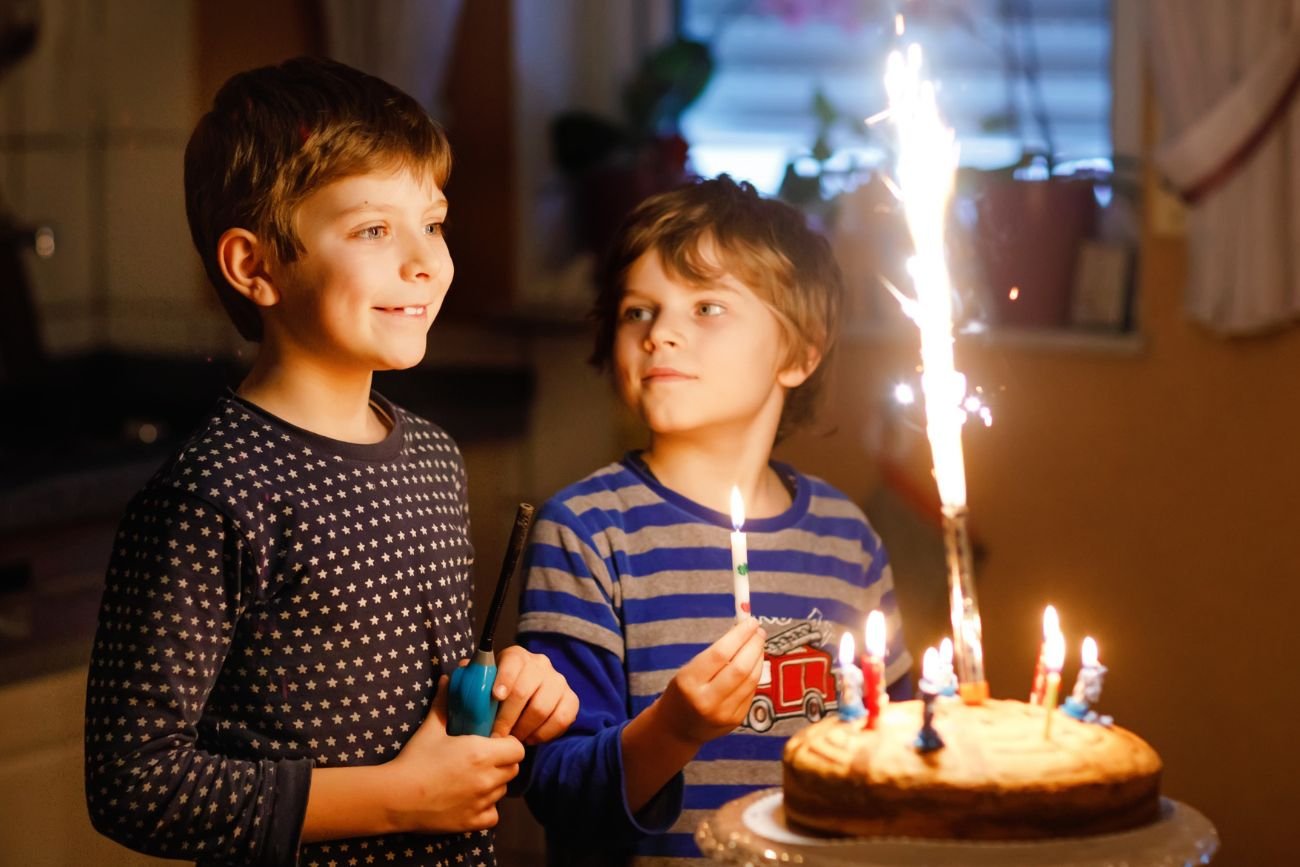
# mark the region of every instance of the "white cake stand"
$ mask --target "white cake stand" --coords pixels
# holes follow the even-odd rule
[[[874,867],[918,867],[922,865],[962,865],[966,867],[1177,867],[1209,863],[1220,844],[1216,829],[1200,812],[1185,804],[1162,797],[1161,816],[1153,825],[1121,833],[1035,842],[954,842],[896,838],[876,839],[810,836],[790,828],[785,819],[780,788],[762,790],[730,802],[697,827],[696,840],[704,854],[722,863],[747,865],[798,864],[820,867],[847,865]]]

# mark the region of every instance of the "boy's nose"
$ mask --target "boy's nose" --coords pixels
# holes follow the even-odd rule
[[[402,279],[414,281],[425,281],[432,280],[440,271],[442,267],[442,262],[438,252],[427,242],[418,242],[411,245],[404,256],[402,270]]]
[[[652,351],[659,346],[669,346],[676,347],[680,345],[682,339],[680,330],[675,326],[670,316],[661,314],[654,318],[646,332],[644,343],[645,351]]]

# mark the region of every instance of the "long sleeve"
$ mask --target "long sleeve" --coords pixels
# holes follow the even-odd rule
[[[257,865],[293,864],[310,786],[311,761],[238,758],[222,754],[222,720],[205,717],[205,706],[218,683],[244,608],[255,602],[256,559],[237,524],[205,501],[170,490],[146,490],[131,503],[114,543],[92,656],[86,702],[86,791],[91,819],[96,829],[126,846],[152,855]]]
[[[622,731],[629,720],[613,685],[622,678],[619,662],[606,652],[577,641],[553,635],[530,634],[521,643],[531,651],[547,655],[581,698],[579,715],[564,737],[537,748],[526,800],[535,817],[564,848],[621,848],[646,835],[665,832],[682,810],[683,776],[679,773],[642,809],[634,814],[626,803],[621,742]]]
[[[622,659],[623,644],[617,607],[618,587],[611,577],[610,561],[598,554],[595,543],[570,510],[550,502],[542,509],[528,554],[528,576],[522,604],[520,643],[532,652],[545,653],[581,699],[578,716],[564,737],[538,747],[526,799],[535,816],[546,827],[553,849],[622,849],[643,836],[667,831],[682,809],[683,777],[680,773],[648,804],[634,815],[626,803],[621,743],[622,732],[629,719],[628,685]]]

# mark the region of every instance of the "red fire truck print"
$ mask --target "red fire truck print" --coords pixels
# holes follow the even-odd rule
[[[837,708],[832,655],[819,647],[825,638],[818,624],[801,622],[767,639],[762,673],[758,687],[744,724],[756,732],[767,732],[777,720],[804,715],[810,722],[820,720],[828,709]]]

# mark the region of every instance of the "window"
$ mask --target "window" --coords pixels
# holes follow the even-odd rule
[[[696,170],[707,176],[726,171],[771,194],[778,189],[787,163],[810,155],[819,128],[814,102],[819,91],[839,117],[826,128],[827,169],[851,172],[855,166],[876,166],[885,156],[885,141],[860,122],[886,106],[882,80],[886,52],[897,45],[892,9],[913,7],[925,13],[908,15],[903,42],[920,41],[939,87],[941,108],[958,135],[963,165],[989,169],[1016,163],[1026,151],[1049,153],[1056,166],[1080,160],[1100,160],[1107,167],[1112,159],[1111,0],[929,0],[898,4],[874,0],[681,0],[679,26],[684,35],[712,44],[716,69],[707,91],[683,116],[682,125]]]

